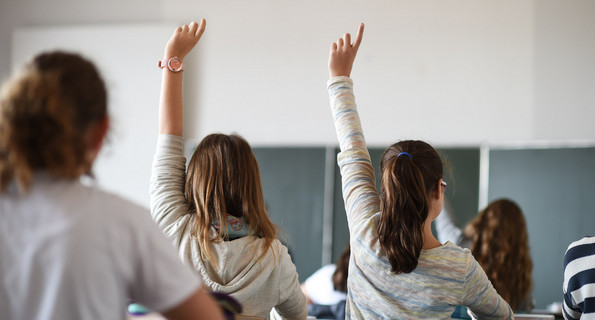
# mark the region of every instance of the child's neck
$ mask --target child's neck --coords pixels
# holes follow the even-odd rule
[[[431,220],[424,225],[423,244],[423,249],[431,249],[442,246],[442,245],[434,236],[431,229]]]

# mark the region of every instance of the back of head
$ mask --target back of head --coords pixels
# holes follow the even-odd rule
[[[196,148],[188,166],[185,190],[189,212],[197,214],[197,223],[194,227],[192,234],[198,238],[203,253],[210,259],[212,258],[207,243],[211,241],[219,241],[225,237],[226,228],[219,228],[219,233],[217,239],[210,239],[208,234],[213,224],[226,225],[225,213],[247,220],[251,234],[260,237],[267,239],[266,243],[267,249],[276,237],[276,231],[274,225],[268,216],[264,199],[258,163],[247,141],[237,134],[228,135],[222,134],[211,134],[204,138]]]
[[[532,263],[530,255],[526,222],[520,207],[513,201],[506,199],[499,199],[489,204],[465,229],[465,235],[472,240],[472,251],[473,255],[483,268],[497,291],[515,310],[519,310],[522,304],[527,302],[532,286],[532,279],[531,275]]]
[[[439,180],[443,177],[443,170],[441,158],[435,149],[424,141],[408,140],[391,145],[384,153],[381,162],[381,215],[378,227],[378,241],[386,254],[391,265],[393,273],[408,273],[416,268],[418,260],[423,244],[423,228],[430,209],[429,195],[438,185]]]
[[[46,171],[56,177],[76,178],[90,170],[92,161],[87,155],[86,133],[90,126],[107,117],[107,95],[105,85],[95,66],[89,61],[78,55],[64,52],[48,52],[36,56],[27,64],[22,72],[14,76],[4,85],[0,94],[0,190],[4,190],[12,181],[16,181],[22,190],[27,190],[30,184],[33,171],[39,170]]]

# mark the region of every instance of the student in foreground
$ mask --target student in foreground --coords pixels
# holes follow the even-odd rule
[[[47,52],[35,57],[3,87],[0,97],[0,276],[0,317],[4,319],[126,319],[126,306],[132,299],[172,319],[222,319],[221,310],[201,287],[200,279],[180,261],[170,243],[148,216],[148,211],[121,198],[80,182],[81,176],[90,175],[93,163],[101,147],[109,125],[106,87],[95,66],[80,55],[62,52]]]
[[[449,319],[458,304],[466,306],[480,319],[512,319],[513,315],[510,307],[495,291],[484,272],[468,250],[449,243],[443,245],[431,234],[431,223],[441,211],[444,198],[443,166],[440,157],[434,148],[422,141],[402,141],[389,146],[381,159],[381,194],[376,190],[374,174],[357,111],[350,75],[355,57],[362,40],[364,27],[361,23],[354,43],[348,33],[332,44],[329,56],[329,76],[328,87],[331,107],[341,151],[338,156],[338,162],[341,172],[344,198],[350,232],[351,258],[349,269],[346,317],[352,319]]]
[[[306,299],[301,291],[296,270],[286,249],[276,237],[276,228],[268,216],[264,200],[257,161],[248,143],[240,135],[211,134],[204,138],[196,148],[186,170],[186,160],[183,154],[183,113],[182,96],[183,60],[199,41],[204,31],[206,23],[204,19],[198,24],[194,22],[176,29],[166,45],[164,59],[161,63],[163,76],[160,106],[158,142],[154,159],[150,187],[152,216],[163,231],[175,244],[183,261],[194,268],[211,290],[228,294],[238,300],[243,306],[243,314],[268,319],[272,309],[286,319],[305,319],[307,315]]]

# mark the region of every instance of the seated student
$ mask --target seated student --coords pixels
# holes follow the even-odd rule
[[[268,319],[273,308],[283,317],[289,319],[305,319],[307,315],[306,299],[301,291],[296,270],[285,246],[277,239],[276,228],[270,219],[266,210],[258,164],[249,144],[239,135],[211,134],[204,138],[196,148],[186,170],[186,160],[183,153],[183,107],[182,102],[183,58],[196,46],[204,31],[206,23],[204,19],[198,24],[194,22],[176,29],[166,45],[164,59],[161,64],[163,74],[159,121],[159,135],[153,164],[150,189],[152,216],[162,230],[174,243],[182,260],[193,267],[213,291],[229,294],[243,305],[243,314]]]
[[[345,319],[345,305],[347,290],[347,283],[350,254],[350,247],[348,244],[334,264],[325,265],[310,276],[306,280],[301,286],[308,304],[308,315],[326,319]]]
[[[570,244],[565,254],[564,261],[564,279],[563,288],[564,296],[563,315],[566,320],[582,319],[591,319],[595,318],[595,237],[585,237],[581,239]]]
[[[533,310],[532,285],[532,278],[531,274],[533,265],[529,250],[528,233],[524,216],[519,206],[510,199],[497,199],[491,203],[484,209],[461,231],[452,221],[449,210],[444,209],[437,219],[435,224],[438,237],[441,242],[449,241],[466,248],[470,249],[474,257],[482,267],[496,290],[511,306],[515,312],[527,312]]]
[[[92,176],[91,169],[108,129],[107,96],[105,85],[94,64],[79,55],[63,52],[48,52],[37,55],[26,67],[3,86],[0,96],[0,274],[2,278],[0,289],[0,317],[4,319],[125,319],[127,303],[132,299],[172,319],[222,319],[221,311],[201,287],[201,280],[180,261],[170,243],[148,216],[148,211],[119,197],[81,183],[81,176]]]
[[[446,184],[443,180],[443,167],[440,157],[435,149],[425,142],[409,140],[396,143],[387,148],[381,160],[381,194],[376,190],[374,172],[364,137],[353,93],[353,81],[349,78],[355,57],[362,39],[364,27],[361,23],[356,39],[352,44],[350,35],[346,34],[331,45],[329,57],[329,74],[328,89],[333,117],[340,146],[338,161],[342,177],[343,194],[350,233],[351,257],[349,269],[346,317],[353,319],[447,319],[452,315],[456,305],[466,305],[479,319],[512,319],[512,310],[491,285],[485,273],[469,251],[448,242],[443,245],[432,236],[431,223],[439,214],[442,209]]]

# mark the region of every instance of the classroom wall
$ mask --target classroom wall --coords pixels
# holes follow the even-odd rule
[[[321,198],[302,199],[304,185],[313,184],[314,196],[319,196],[325,149],[336,145],[325,87],[327,76],[326,62],[330,42],[346,31],[354,32],[360,20],[366,22],[366,35],[353,73],[356,93],[367,141],[377,153],[385,146],[400,138],[417,138],[457,151],[449,156],[478,157],[479,146],[529,146],[535,143],[545,146],[583,143],[592,146],[595,139],[595,127],[590,124],[595,114],[595,40],[595,2],[590,0],[476,1],[324,1],[231,0],[227,1],[139,1],[8,0],[0,3],[0,77],[5,79],[21,57],[14,57],[13,42],[18,31],[41,30],[48,26],[81,31],[81,26],[102,29],[115,25],[123,29],[156,24],[173,25],[202,17],[208,18],[207,30],[198,51],[187,58],[185,133],[190,146],[207,133],[237,131],[253,143],[262,166],[268,169],[263,174],[265,193],[271,203],[271,215],[276,223],[287,226],[299,236],[300,216],[276,215],[288,208],[323,223]],[[161,56],[167,35],[160,32],[136,33],[144,50],[135,53],[136,40],[112,48],[109,39],[104,43],[111,56],[122,52],[131,63],[140,62],[126,74],[135,85],[153,90],[143,98],[156,94],[160,73],[157,69],[137,70],[142,65],[153,67]],[[509,188],[497,178],[514,177],[529,171],[520,165],[507,171],[512,160],[493,163],[501,172],[487,174],[488,180],[498,184],[489,191],[488,199],[503,195],[519,197],[531,216],[529,221],[541,221],[542,206],[532,210],[532,199],[525,188]],[[315,232],[308,240],[308,245],[294,249],[302,277],[314,269],[321,254],[320,247],[310,247],[321,240],[319,226],[310,226]],[[145,125],[149,135],[141,144],[127,143],[143,149],[143,156],[151,153],[156,116],[154,111],[124,117]],[[460,223],[469,220],[478,201],[473,195],[478,187],[459,177],[454,182],[459,194],[467,194]],[[291,186],[292,176],[282,175],[284,162],[300,160],[288,147],[303,148],[299,154],[312,157],[297,163],[306,166],[291,173],[304,179],[300,185]],[[549,283],[537,282],[540,308],[557,298],[558,279]],[[566,225],[553,254],[542,261],[552,264],[566,243],[583,235]],[[578,217],[593,217],[587,198],[581,199],[572,213]],[[332,221],[337,227],[333,235],[336,244],[345,238],[341,214],[335,214]],[[539,279],[552,279],[551,273],[560,271],[559,266],[549,269],[540,264],[535,267]],[[121,185],[122,190],[140,190],[148,174],[148,159],[144,159],[139,188]],[[476,162],[456,166],[455,171],[464,170],[474,178],[479,174]],[[545,179],[541,185],[554,185],[548,178],[550,167],[534,174]],[[533,254],[542,254],[548,247],[535,241]],[[156,108],[157,100],[155,105],[144,101],[132,108]],[[290,186],[280,190],[269,183],[276,180]],[[333,259],[343,247],[334,246]],[[531,234],[539,234],[542,229],[531,227]],[[335,191],[335,209],[341,204]],[[547,211],[545,217],[555,217],[555,212]],[[551,220],[547,226],[560,224],[558,220]],[[309,161],[315,161],[317,165],[309,168]]]
[[[13,31],[21,27],[95,25],[150,23],[178,23],[205,17],[209,19],[200,54],[188,58],[189,71],[198,75],[187,82],[188,92],[186,101],[197,108],[187,111],[186,136],[199,138],[212,131],[238,131],[255,145],[322,145],[336,143],[326,104],[327,54],[329,43],[344,32],[354,32],[360,20],[367,24],[366,35],[353,73],[368,142],[381,146],[403,137],[425,139],[440,145],[474,145],[487,141],[508,141],[546,139],[594,139],[595,128],[587,121],[595,116],[595,94],[590,89],[595,83],[595,45],[591,37],[595,29],[595,3],[589,0],[555,1],[473,1],[469,0],[441,1],[274,1],[270,0],[232,1],[120,1],[26,0],[22,1],[3,1],[0,5],[0,76],[4,79],[10,71],[11,38]],[[147,33],[148,38],[161,43],[167,40]],[[162,52],[143,52],[157,60]]]

